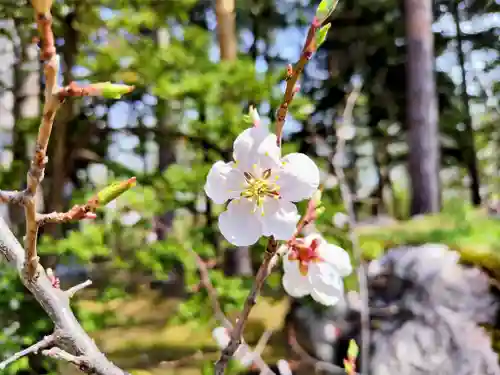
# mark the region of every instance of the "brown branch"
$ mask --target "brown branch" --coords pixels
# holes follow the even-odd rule
[[[39,30],[41,34],[43,43],[42,54],[42,59],[46,61],[44,71],[46,84],[45,91],[45,100],[42,118],[39,129],[35,151],[27,177],[27,186],[25,200],[26,232],[25,246],[27,255],[26,264],[26,272],[29,280],[33,280],[36,276],[36,271],[39,260],[36,247],[37,241],[38,225],[36,221],[36,190],[41,183],[44,177],[45,166],[47,162],[47,158],[46,153],[56,113],[60,105],[60,101],[55,94],[57,90],[57,78],[59,66],[59,60],[55,50],[54,37],[51,26],[52,24],[52,19],[50,11],[44,14],[37,14],[36,17]]]
[[[356,220],[354,209],[354,199],[347,182],[341,162],[341,158],[345,153],[345,148],[346,142],[344,138],[338,136],[336,154],[332,161],[335,173],[338,179],[343,202],[348,216],[349,230],[349,237],[352,244],[353,254],[358,265],[358,279],[362,308],[360,312],[361,318],[361,374],[368,374],[369,360],[370,355],[369,351],[370,343],[370,319],[367,278],[363,261],[362,251],[360,247],[359,240],[355,232]],[[352,120],[354,107],[357,99],[360,93],[360,87],[355,87],[348,97],[343,114],[343,126],[353,126]]]
[[[41,340],[27,348],[13,355],[0,363],[0,370],[4,370],[8,366],[21,358],[31,354],[36,354],[41,350],[49,347],[54,344],[55,340],[53,335],[48,335],[50,336],[46,336]]]
[[[290,64],[288,67],[286,81],[286,87],[283,100],[277,111],[276,133],[278,145],[281,144],[282,133],[286,117],[288,113],[289,106],[293,99],[298,89],[296,85],[298,80],[304,69],[306,64],[311,58],[316,49],[315,36],[316,32],[320,26],[316,19],[311,24],[298,62],[292,67]]]
[[[267,247],[263,261],[258,271],[252,288],[245,302],[244,307],[239,317],[235,328],[231,332],[231,339],[227,347],[223,350],[219,359],[215,365],[215,375],[223,375],[226,367],[230,359],[234,354],[242,342],[242,334],[251,311],[253,307],[256,303],[256,299],[262,288],[266,279],[274,266],[277,255],[278,242],[272,237],[268,241]]]

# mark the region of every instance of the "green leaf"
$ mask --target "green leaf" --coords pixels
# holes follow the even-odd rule
[[[316,31],[315,37],[316,45],[316,49],[317,49],[323,44],[326,39],[327,35],[328,32],[331,27],[331,24],[329,23],[320,28],[320,29]]]
[[[339,0],[322,0],[317,9],[316,14],[316,18],[320,24],[324,22],[333,12],[338,4]]]

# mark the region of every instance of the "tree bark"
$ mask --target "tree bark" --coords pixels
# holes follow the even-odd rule
[[[235,0],[216,0],[217,33],[220,51],[220,56],[222,61],[234,61],[237,57],[237,42],[235,18]],[[236,275],[249,276],[253,275],[251,256],[249,247],[239,247],[235,249],[229,249],[225,252],[224,261],[224,270],[227,275]],[[207,212],[208,216],[212,213]]]
[[[221,60],[235,60],[237,56],[237,43],[235,17],[235,0],[216,0],[217,35],[219,43]]]
[[[454,19],[456,32],[457,52],[459,63],[461,70],[461,76],[462,80],[461,87],[461,97],[463,106],[465,113],[465,117],[464,121],[465,125],[462,142],[464,142],[466,166],[470,179],[470,185],[471,201],[474,206],[478,206],[481,204],[480,187],[480,180],[475,147],[474,132],[472,124],[472,117],[470,111],[470,98],[467,92],[467,86],[465,64],[465,57],[463,49],[463,42],[462,33],[460,27],[460,19],[458,5],[458,1],[451,1],[452,12]]]
[[[432,31],[432,0],[405,0],[406,39],[407,43],[407,113],[408,131],[409,163],[408,167],[411,186],[411,201],[410,214],[415,215],[436,212],[440,210],[441,202],[439,173],[440,159],[438,117],[434,63],[434,39]]]

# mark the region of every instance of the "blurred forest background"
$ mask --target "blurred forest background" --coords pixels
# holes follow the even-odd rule
[[[112,81],[135,85],[133,93],[118,101],[93,98],[67,100],[58,114],[49,151],[49,164],[43,186],[43,211],[63,211],[83,201],[111,180],[136,176],[139,184],[100,214],[96,220],[44,227],[39,246],[43,266],[53,268],[66,286],[90,278],[95,283],[74,302],[80,320],[110,359],[135,374],[199,374],[204,362],[216,360],[218,349],[210,334],[216,324],[206,292],[200,285],[192,248],[210,263],[210,274],[225,311],[232,317],[242,307],[264,248],[263,243],[252,248],[234,248],[222,239],[217,227],[219,208],[206,199],[203,188],[208,170],[216,160],[230,159],[233,139],[248,126],[244,116],[253,103],[264,121],[272,123],[283,95],[285,66],[296,61],[319,0],[56,0],[53,9],[55,35],[65,82]],[[353,84],[363,83],[354,114],[356,136],[348,142],[347,177],[355,196],[361,246],[367,259],[375,258],[393,245],[441,242],[461,252],[462,257],[492,271],[492,277],[500,276],[500,224],[495,217],[500,205],[495,193],[500,193],[500,59],[500,2],[496,0],[434,0],[433,26],[436,74],[437,119],[423,120],[407,115],[412,108],[407,76],[408,56],[405,39],[405,2],[401,0],[342,0],[334,13],[329,37],[308,65],[285,126],[284,152],[301,151],[315,158],[323,173],[325,212],[315,224],[328,240],[350,249],[345,231],[334,226],[335,213],[344,211],[331,161],[336,143],[334,130]],[[22,189],[39,124],[43,90],[33,12],[26,0],[0,0],[0,186],[4,189]],[[52,323],[10,270],[0,263],[0,359],[51,332]],[[289,356],[282,328],[290,302],[281,289],[278,269],[270,278],[244,336],[253,345],[266,329],[274,332],[263,356],[271,363]],[[67,368],[41,357],[29,357],[15,363],[3,374],[69,374]],[[0,207],[16,234],[23,234],[24,216],[20,207]],[[432,149],[414,149],[418,139],[439,143],[441,153],[439,175],[433,176],[432,165],[439,160]],[[204,353],[185,362],[171,362],[200,351]],[[346,280],[348,290],[358,287],[354,276]],[[235,20],[226,11],[234,6]]]

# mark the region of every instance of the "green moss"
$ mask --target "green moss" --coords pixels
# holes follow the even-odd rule
[[[484,211],[476,210],[447,211],[441,214],[424,216],[414,220],[404,221],[388,226],[380,227],[376,226],[362,227],[357,229],[364,255],[367,259],[372,259],[382,255],[384,251],[392,247],[406,245],[418,245],[428,243],[442,243],[459,252],[463,262],[473,264],[487,269],[498,278],[500,277],[500,220],[489,217]]]

